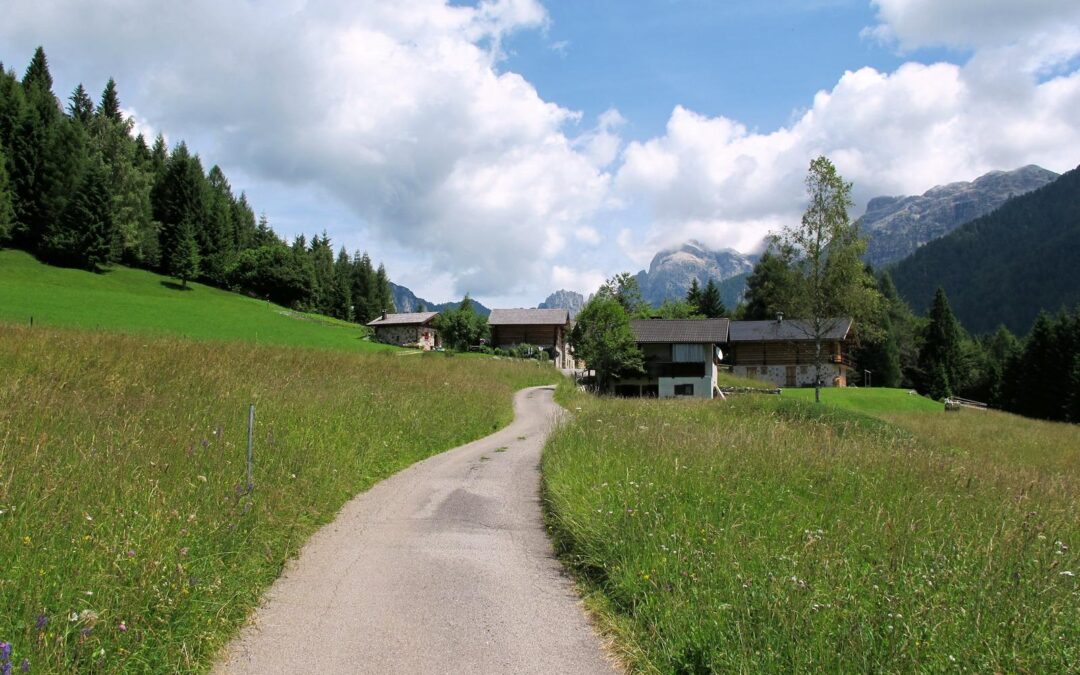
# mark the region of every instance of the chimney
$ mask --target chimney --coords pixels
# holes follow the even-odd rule
[[[777,312],[776,315],[776,319],[777,323],[782,323],[783,321],[783,312]]]
[[[382,314],[382,320],[386,321],[385,320],[387,319],[387,314],[388,313],[384,312]]]

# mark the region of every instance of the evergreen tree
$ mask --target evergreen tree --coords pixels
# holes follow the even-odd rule
[[[207,218],[205,226],[198,234],[198,239],[202,261],[202,274],[212,283],[219,285],[224,284],[234,264],[239,247],[236,242],[236,228],[234,222],[233,195],[228,181],[220,167],[216,165],[211,168],[206,180],[207,188]]]
[[[83,268],[93,271],[108,261],[113,233],[112,210],[110,205],[104,169],[99,163],[95,163],[85,173],[77,191],[68,204],[61,218],[49,225],[42,243],[42,252],[50,262]]]
[[[933,398],[940,399],[953,395],[963,382],[962,361],[962,342],[964,338],[963,331],[952,312],[943,289],[939,288],[936,292],[929,316],[929,322],[919,359],[920,367],[924,375],[923,389]]]
[[[685,299],[687,303],[696,309],[701,303],[701,289],[697,277],[693,277]]]
[[[354,255],[351,284],[351,296],[353,301],[355,322],[362,324],[366,324],[381,314],[381,310],[376,311],[378,304],[373,301],[373,290],[375,279],[375,273],[367,253],[358,252]]]
[[[704,289],[700,292],[700,296],[698,306],[698,313],[708,318],[720,318],[726,316],[727,310],[721,298],[720,292],[718,286],[710,276]]]
[[[80,83],[73,92],[69,99],[68,112],[69,116],[74,120],[87,127],[94,115],[94,105],[92,100],[87,93],[83,85]]]
[[[124,121],[114,79],[110,77],[102,94],[100,103],[97,110],[97,115],[103,118],[119,123]]]
[[[175,240],[168,259],[168,271],[171,276],[180,280],[183,287],[187,289],[187,282],[198,277],[200,270],[200,258],[193,225],[189,220],[184,220],[176,228],[174,234]]]
[[[332,305],[330,315],[346,321],[353,321],[351,273],[352,264],[346,250],[342,247],[334,264],[334,276]]]
[[[183,237],[189,234],[194,238],[206,219],[205,197],[207,192],[201,166],[196,157],[189,154],[186,144],[181,142],[170,156],[161,179],[155,186],[152,197],[154,218],[161,223],[160,237],[161,267],[170,274],[175,267],[172,258]],[[191,268],[185,264],[185,269]]]
[[[390,288],[388,276],[384,265],[380,263],[376,273],[375,279],[376,301],[378,304],[377,312],[395,312],[395,307],[393,297],[392,289]]]
[[[13,196],[7,172],[7,163],[2,144],[0,144],[0,246],[5,245],[10,239],[15,218],[13,202]]]
[[[329,314],[333,311],[335,304],[335,297],[336,277],[334,269],[334,256],[330,240],[325,230],[321,238],[317,235],[312,239],[310,254],[313,263],[315,280],[314,299],[314,305],[318,312]]]
[[[790,313],[795,302],[796,288],[796,281],[790,261],[791,256],[771,245],[757,262],[748,278],[742,317],[747,320],[761,320],[772,319],[780,312]]]
[[[29,92],[36,87],[43,91],[51,92],[54,83],[50,71],[46,55],[42,46],[38,46],[25,72],[22,82],[24,89]]]

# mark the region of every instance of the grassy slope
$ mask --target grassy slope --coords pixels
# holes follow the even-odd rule
[[[520,387],[554,381],[555,371],[532,363],[423,356],[396,359],[393,352],[362,354],[265,346],[239,342],[214,343],[80,330],[0,326],[0,630],[0,641],[13,641],[15,664],[28,657],[35,672],[184,672],[204,669],[297,548],[351,496],[412,462],[491,432],[511,420],[511,393]],[[244,495],[247,402],[257,403],[255,492]]]
[[[321,316],[296,313],[279,306],[192,282],[189,290],[177,290],[172,279],[148,272],[119,266],[101,274],[44,265],[22,251],[0,250],[0,321],[26,325],[32,316],[35,325],[66,326],[165,335],[179,335],[198,339],[243,340],[266,344],[332,348],[356,351],[373,351],[391,348],[363,340],[364,330],[355,325]]]
[[[906,412],[921,412],[934,413],[943,411],[943,404],[923,396],[912,394],[906,389],[874,388],[823,388],[821,394],[823,403],[854,412],[861,413],[877,417],[887,413]],[[782,390],[782,397],[811,402],[814,402],[814,388],[786,388]]]
[[[941,670],[1074,672],[1080,662],[1080,520],[1080,428],[995,414],[895,412],[897,426],[842,410],[773,397],[737,397],[726,403],[604,400],[562,390],[560,397],[576,414],[551,440],[544,457],[545,497],[560,551],[580,574],[606,626],[615,633],[632,670],[647,672],[937,671]]]

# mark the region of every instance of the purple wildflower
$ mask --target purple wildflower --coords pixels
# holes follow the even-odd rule
[[[7,661],[10,659],[11,649],[11,644],[8,642],[0,642],[0,660]]]
[[[12,665],[10,661],[4,661],[0,666],[0,675],[11,675],[12,671]]]
[[[48,617],[43,611],[36,619],[35,626],[38,631],[44,631],[46,627],[48,622]]]
[[[30,662],[28,658],[24,658],[20,665],[20,671],[25,674],[30,672]]]

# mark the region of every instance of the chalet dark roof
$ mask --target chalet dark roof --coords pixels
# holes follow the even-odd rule
[[[730,328],[730,342],[797,341],[810,341],[814,340],[812,324],[808,320],[792,319],[781,320],[733,321]],[[829,340],[845,340],[852,325],[852,318],[827,319],[823,325],[826,329],[824,339]]]
[[[729,327],[730,321],[725,319],[643,319],[630,321],[630,325],[637,343],[715,343],[722,344],[728,342]]]
[[[433,318],[437,316],[438,312],[419,312],[415,313],[403,313],[387,314],[367,323],[367,325],[373,327],[415,325],[420,325],[425,324]]]
[[[569,321],[569,312],[565,309],[492,309],[488,319],[488,324],[493,326],[502,325],[566,325]]]

